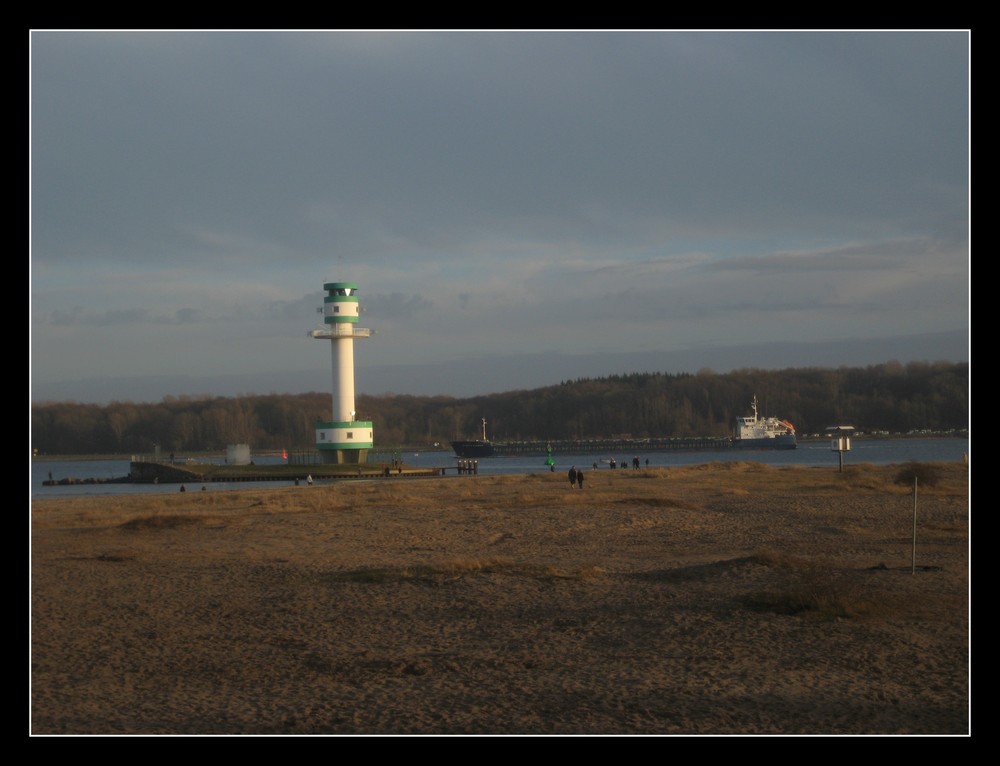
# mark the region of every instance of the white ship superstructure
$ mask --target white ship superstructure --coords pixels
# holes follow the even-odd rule
[[[760,417],[756,395],[752,402],[753,415],[749,416],[737,417],[736,422],[736,436],[733,444],[739,448],[777,448],[788,449],[795,448],[797,444],[794,426],[790,422],[773,417]]]

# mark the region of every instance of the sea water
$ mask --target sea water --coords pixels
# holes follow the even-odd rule
[[[485,458],[478,460],[477,471],[479,475],[524,474],[551,471],[565,472],[572,466],[600,470],[611,470],[609,461],[613,458],[617,464],[616,470],[632,470],[632,459],[638,456],[641,467],[665,467],[702,464],[714,462],[754,462],[774,466],[826,466],[839,470],[840,454],[831,450],[830,440],[800,442],[795,450],[663,452],[644,452],[620,454],[552,454],[553,466],[546,465],[546,456]],[[31,499],[104,495],[177,493],[181,486],[176,484],[81,484],[45,486],[44,482],[50,478],[57,481],[69,478],[107,480],[127,476],[130,470],[129,460],[81,460],[65,461],[38,459],[31,461],[29,473]],[[967,462],[969,455],[969,441],[967,437],[870,439],[858,438],[851,439],[851,451],[843,453],[843,463],[898,464],[910,462]],[[447,468],[449,477],[457,475],[454,470],[459,460],[451,451],[433,450],[424,452],[397,452],[404,464],[416,467]],[[226,491],[258,487],[276,488],[295,485],[290,481],[197,483],[185,485],[186,491]],[[262,456],[253,458],[257,465],[283,464],[281,457]]]

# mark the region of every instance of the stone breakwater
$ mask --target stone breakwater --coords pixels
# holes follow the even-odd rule
[[[146,461],[131,461],[128,476],[109,478],[82,478],[68,477],[57,480],[51,479],[43,482],[43,486],[66,486],[86,484],[124,483],[139,484],[176,484],[232,482],[300,481],[307,484],[310,480],[388,478],[444,475],[446,468],[430,467],[412,467],[399,464],[325,465],[321,464],[307,465],[240,466],[188,463],[182,466],[170,463]]]

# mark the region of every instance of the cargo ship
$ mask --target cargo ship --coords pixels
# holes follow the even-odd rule
[[[482,418],[483,439],[459,441],[452,441],[451,444],[456,456],[460,458],[485,458],[494,456],[494,448],[492,443],[487,439],[486,430],[486,419]]]
[[[773,417],[760,418],[756,396],[751,403],[753,415],[736,418],[735,435],[715,437],[679,437],[623,438],[493,442],[487,438],[485,417],[483,421],[483,435],[481,439],[451,441],[456,457],[464,459],[472,458],[541,456],[554,452],[558,454],[589,454],[593,453],[615,455],[623,453],[674,451],[709,451],[795,449],[797,445],[795,429],[790,422]]]
[[[738,449],[749,449],[753,450],[770,449],[795,449],[797,445],[795,429],[790,422],[773,417],[760,417],[758,411],[758,405],[756,395],[752,402],[753,415],[736,418],[736,434],[733,440],[733,448]]]

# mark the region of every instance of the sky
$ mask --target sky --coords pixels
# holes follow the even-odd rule
[[[860,365],[893,360],[968,361],[970,321],[970,34],[966,31],[30,31],[30,371],[32,400],[158,401],[164,396],[296,393],[329,389],[330,343],[312,338],[327,281],[355,281],[370,337],[354,344],[358,393],[471,396],[616,373]]]

